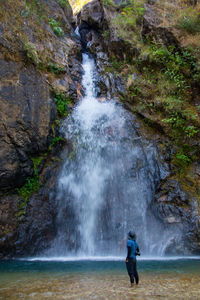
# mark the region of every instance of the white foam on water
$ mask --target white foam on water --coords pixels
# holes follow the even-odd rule
[[[49,261],[56,262],[67,262],[86,261],[111,261],[109,262],[116,261],[125,261],[125,257],[119,256],[61,256],[57,257],[52,256],[54,257],[42,257],[22,258],[18,260],[27,261],[36,261],[51,262]],[[146,256],[142,257],[138,257],[137,260],[142,261],[167,261],[186,260],[200,260],[200,256]]]

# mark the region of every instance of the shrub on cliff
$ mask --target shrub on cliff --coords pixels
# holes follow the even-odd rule
[[[58,113],[58,116],[61,118],[65,118],[67,116],[68,112],[68,107],[70,103],[71,105],[72,101],[72,100],[64,95],[65,94],[59,93],[54,92],[53,95],[54,93],[54,100],[56,104]]]
[[[144,6],[144,2],[143,0],[133,1],[135,0],[130,0],[127,5],[123,6],[119,8],[119,12],[116,17],[111,20],[111,24],[115,29],[117,31],[117,35],[120,37],[130,41],[136,35],[137,30],[136,30],[138,25],[141,25],[143,17],[145,10]]]
[[[59,22],[58,23],[55,19],[51,18],[49,20],[49,24],[52,28],[54,32],[57,36],[62,37],[64,36],[64,32],[60,26],[58,25],[60,25]]]
[[[34,44],[33,44],[29,42],[28,42],[24,44],[24,49],[26,53],[28,59],[37,66],[40,62],[40,60],[36,49]]]
[[[178,28],[182,30],[184,30],[191,34],[193,34],[200,33],[200,13],[193,9],[191,9],[185,13],[184,14],[181,18],[178,23]]]

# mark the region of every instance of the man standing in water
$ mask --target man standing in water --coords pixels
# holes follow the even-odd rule
[[[130,277],[131,287],[134,286],[134,277],[137,285],[139,282],[139,277],[137,271],[136,260],[136,256],[140,254],[138,245],[136,241],[136,235],[134,232],[130,231],[128,234],[127,246],[127,250],[126,265],[129,277]]]

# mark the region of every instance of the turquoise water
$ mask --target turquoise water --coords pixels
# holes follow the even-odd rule
[[[22,298],[26,300],[34,299],[39,300],[59,300],[64,299],[68,300],[109,299],[122,300],[123,299],[131,300],[136,299],[140,300],[153,299],[182,299],[183,292],[185,299],[200,299],[200,257],[195,258],[188,258],[156,259],[152,260],[148,259],[138,260],[138,268],[140,279],[139,286],[132,289],[129,288],[129,279],[126,271],[125,262],[121,260],[81,260],[77,259],[73,261],[65,258],[46,261],[38,260],[9,260],[0,262],[0,300],[17,300]]]
[[[120,273],[125,271],[125,265],[124,261],[96,261],[92,260],[74,261],[41,261],[11,260],[6,261],[0,261],[0,281],[7,275],[17,274],[20,276],[31,274],[31,276],[41,274],[52,274],[56,275],[83,273],[89,274],[96,273],[109,272]],[[141,272],[148,273],[192,273],[200,274],[200,258],[194,258],[188,259],[180,258],[182,259],[164,260],[140,260],[137,262],[138,266],[138,270]]]

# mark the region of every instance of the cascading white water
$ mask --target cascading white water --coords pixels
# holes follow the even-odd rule
[[[67,158],[60,176],[57,194],[58,208],[57,226],[58,234],[51,251],[57,255],[70,255],[74,253],[81,255],[119,255],[125,252],[124,240],[129,230],[135,230],[143,253],[152,254],[162,254],[168,240],[171,236],[170,230],[166,230],[154,217],[149,208],[160,175],[156,161],[156,148],[142,140],[135,129],[133,117],[120,105],[113,101],[101,101],[95,96],[94,77],[95,66],[93,59],[89,58],[87,54],[83,54],[83,66],[84,72],[82,84],[85,89],[85,95],[73,112],[66,120],[64,128],[67,139],[73,141],[74,149]]]

